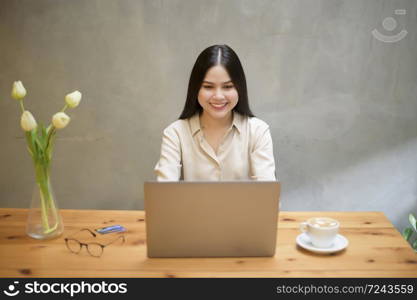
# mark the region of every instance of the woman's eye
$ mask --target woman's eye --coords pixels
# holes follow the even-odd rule
[[[224,88],[229,89],[233,88],[233,85],[226,85],[228,86],[224,86]]]
[[[203,86],[203,88],[208,89],[213,88],[210,86]]]

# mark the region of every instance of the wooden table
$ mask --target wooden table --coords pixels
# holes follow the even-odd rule
[[[41,241],[30,238],[25,234],[25,226],[27,210],[4,208],[0,211],[0,277],[7,277],[417,277],[417,255],[383,214],[378,212],[280,212],[278,227],[277,249],[275,257],[209,258],[147,258],[146,251],[145,211],[61,210],[65,226],[64,235],[52,240]],[[338,253],[323,255],[311,253],[297,246],[294,240],[299,233],[298,224],[312,216],[331,216],[341,221],[340,233],[347,237],[350,243],[348,248]],[[126,240],[125,244],[114,244],[105,248],[103,255],[99,258],[90,257],[84,248],[79,254],[69,253],[63,238],[85,227],[92,229],[112,224],[120,224],[129,229],[125,234]],[[112,237],[98,236],[102,241]]]

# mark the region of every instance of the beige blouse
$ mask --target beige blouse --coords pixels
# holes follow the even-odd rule
[[[245,180],[276,180],[275,171],[275,165],[273,153],[273,145],[269,127],[265,122],[255,117],[246,117],[234,112],[232,125],[228,130],[216,153],[205,139],[200,126],[200,121],[198,113],[189,119],[176,121],[169,125],[163,132],[160,158],[155,167],[155,171],[158,181],[176,181],[180,180],[191,181],[222,181]]]

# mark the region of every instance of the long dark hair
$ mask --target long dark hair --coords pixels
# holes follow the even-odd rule
[[[246,80],[242,65],[236,53],[228,45],[213,45],[202,51],[198,57],[191,72],[188,88],[187,96],[184,108],[179,118],[180,119],[186,119],[192,117],[196,112],[202,113],[202,108],[198,101],[198,94],[207,71],[213,66],[220,65],[224,67],[228,73],[232,81],[236,88],[238,95],[238,103],[232,110],[246,116],[253,117],[254,116],[250,109],[248,100]]]

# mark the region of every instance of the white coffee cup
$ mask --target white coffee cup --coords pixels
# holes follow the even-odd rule
[[[331,218],[325,217],[313,217],[304,222],[300,223],[300,230],[308,235],[313,245],[314,246],[320,248],[328,248],[332,246],[334,242],[339,230],[340,224],[337,220]]]

